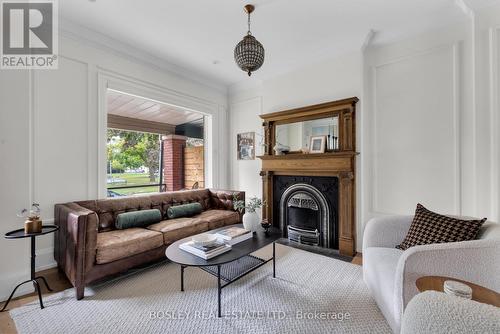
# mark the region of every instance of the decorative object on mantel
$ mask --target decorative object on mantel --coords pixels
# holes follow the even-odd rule
[[[255,7],[249,3],[243,7],[245,11],[248,15],[248,29],[247,34],[236,46],[234,50],[234,57],[237,64],[242,70],[248,73],[250,77],[252,72],[257,70],[263,65],[264,61],[265,53],[264,48],[260,42],[251,34],[250,27],[251,23],[250,18],[251,13],[254,11]]]
[[[276,155],[283,155],[289,152],[290,150],[290,146],[283,145],[283,144],[278,143],[274,146],[273,150],[274,150]]]
[[[26,219],[24,225],[24,229],[26,234],[35,233],[40,233],[42,230],[42,221],[40,218],[40,214],[41,212],[39,203],[33,203],[30,210],[26,209],[22,209],[17,216]]]
[[[234,209],[238,210],[241,214],[244,210],[245,212],[242,219],[244,228],[251,231],[256,231],[258,227],[260,222],[260,218],[256,210],[260,208],[265,205],[264,201],[257,197],[251,197],[247,202],[238,199],[235,194],[233,201]]]
[[[309,153],[325,153],[326,136],[312,136],[310,140],[310,146]]]
[[[238,134],[237,135],[237,160],[255,160],[255,132],[247,132]]]

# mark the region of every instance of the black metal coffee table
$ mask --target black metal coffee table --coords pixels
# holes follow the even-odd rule
[[[198,267],[216,277],[218,284],[218,317],[221,317],[221,290],[242,277],[272,260],[273,262],[273,278],[275,278],[275,242],[282,237],[281,231],[274,228],[267,233],[260,231],[254,233],[253,238],[244,241],[232,246],[232,250],[208,260],[205,260],[178,248],[180,244],[190,241],[192,237],[188,237],[177,241],[171,245],[166,250],[166,257],[173,262],[180,264],[181,268],[181,291],[184,291],[184,269],[187,267]],[[269,259],[263,259],[250,254],[270,244],[273,244],[273,256]],[[211,233],[230,227],[228,226],[206,232]],[[232,226],[243,227],[243,225],[230,225]],[[227,282],[222,285],[221,280]]]
[[[10,239],[31,238],[31,275],[30,279],[23,282],[17,285],[14,289],[6,302],[0,312],[4,311],[11,300],[16,290],[22,285],[30,282],[34,284],[35,290],[38,294],[40,306],[43,310],[44,306],[42,301],[41,290],[40,286],[37,280],[42,280],[46,286],[47,290],[52,291],[48,284],[46,280],[43,276],[35,276],[35,260],[36,256],[35,237],[55,232],[60,228],[55,225],[43,225],[41,232],[33,233],[25,233],[24,229],[20,229],[11,231],[5,234],[5,239]]]

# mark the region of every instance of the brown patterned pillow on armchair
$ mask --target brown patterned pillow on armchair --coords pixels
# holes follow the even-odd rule
[[[438,214],[427,209],[422,204],[417,204],[414,219],[405,238],[401,244],[396,246],[397,249],[405,250],[413,246],[437,243],[457,242],[461,241],[474,240],[481,226],[486,221],[486,217],[480,220],[464,220]]]

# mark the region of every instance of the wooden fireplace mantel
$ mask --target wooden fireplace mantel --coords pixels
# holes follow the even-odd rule
[[[356,225],[355,219],[356,205],[355,195],[356,155],[355,141],[356,137],[355,128],[355,107],[358,97],[351,98],[290,110],[261,115],[265,132],[265,150],[264,155],[258,157],[262,160],[261,176],[263,181],[263,197],[267,204],[263,212],[263,217],[267,219],[274,224],[273,217],[273,175],[310,176],[331,176],[339,178],[339,252],[343,255],[354,256],[356,251],[355,245]],[[273,149],[275,143],[276,125],[324,118],[338,116],[339,122],[339,149],[331,152],[312,154],[306,154],[298,152],[293,152],[283,155],[275,155]]]

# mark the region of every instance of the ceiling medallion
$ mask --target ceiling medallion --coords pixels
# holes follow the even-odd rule
[[[252,72],[257,70],[261,67],[264,62],[264,57],[265,53],[264,48],[260,42],[251,34],[250,27],[250,14],[254,11],[255,7],[252,5],[248,4],[243,8],[248,15],[248,30],[247,34],[236,46],[234,50],[234,56],[236,64],[244,71],[248,73],[250,77]]]

